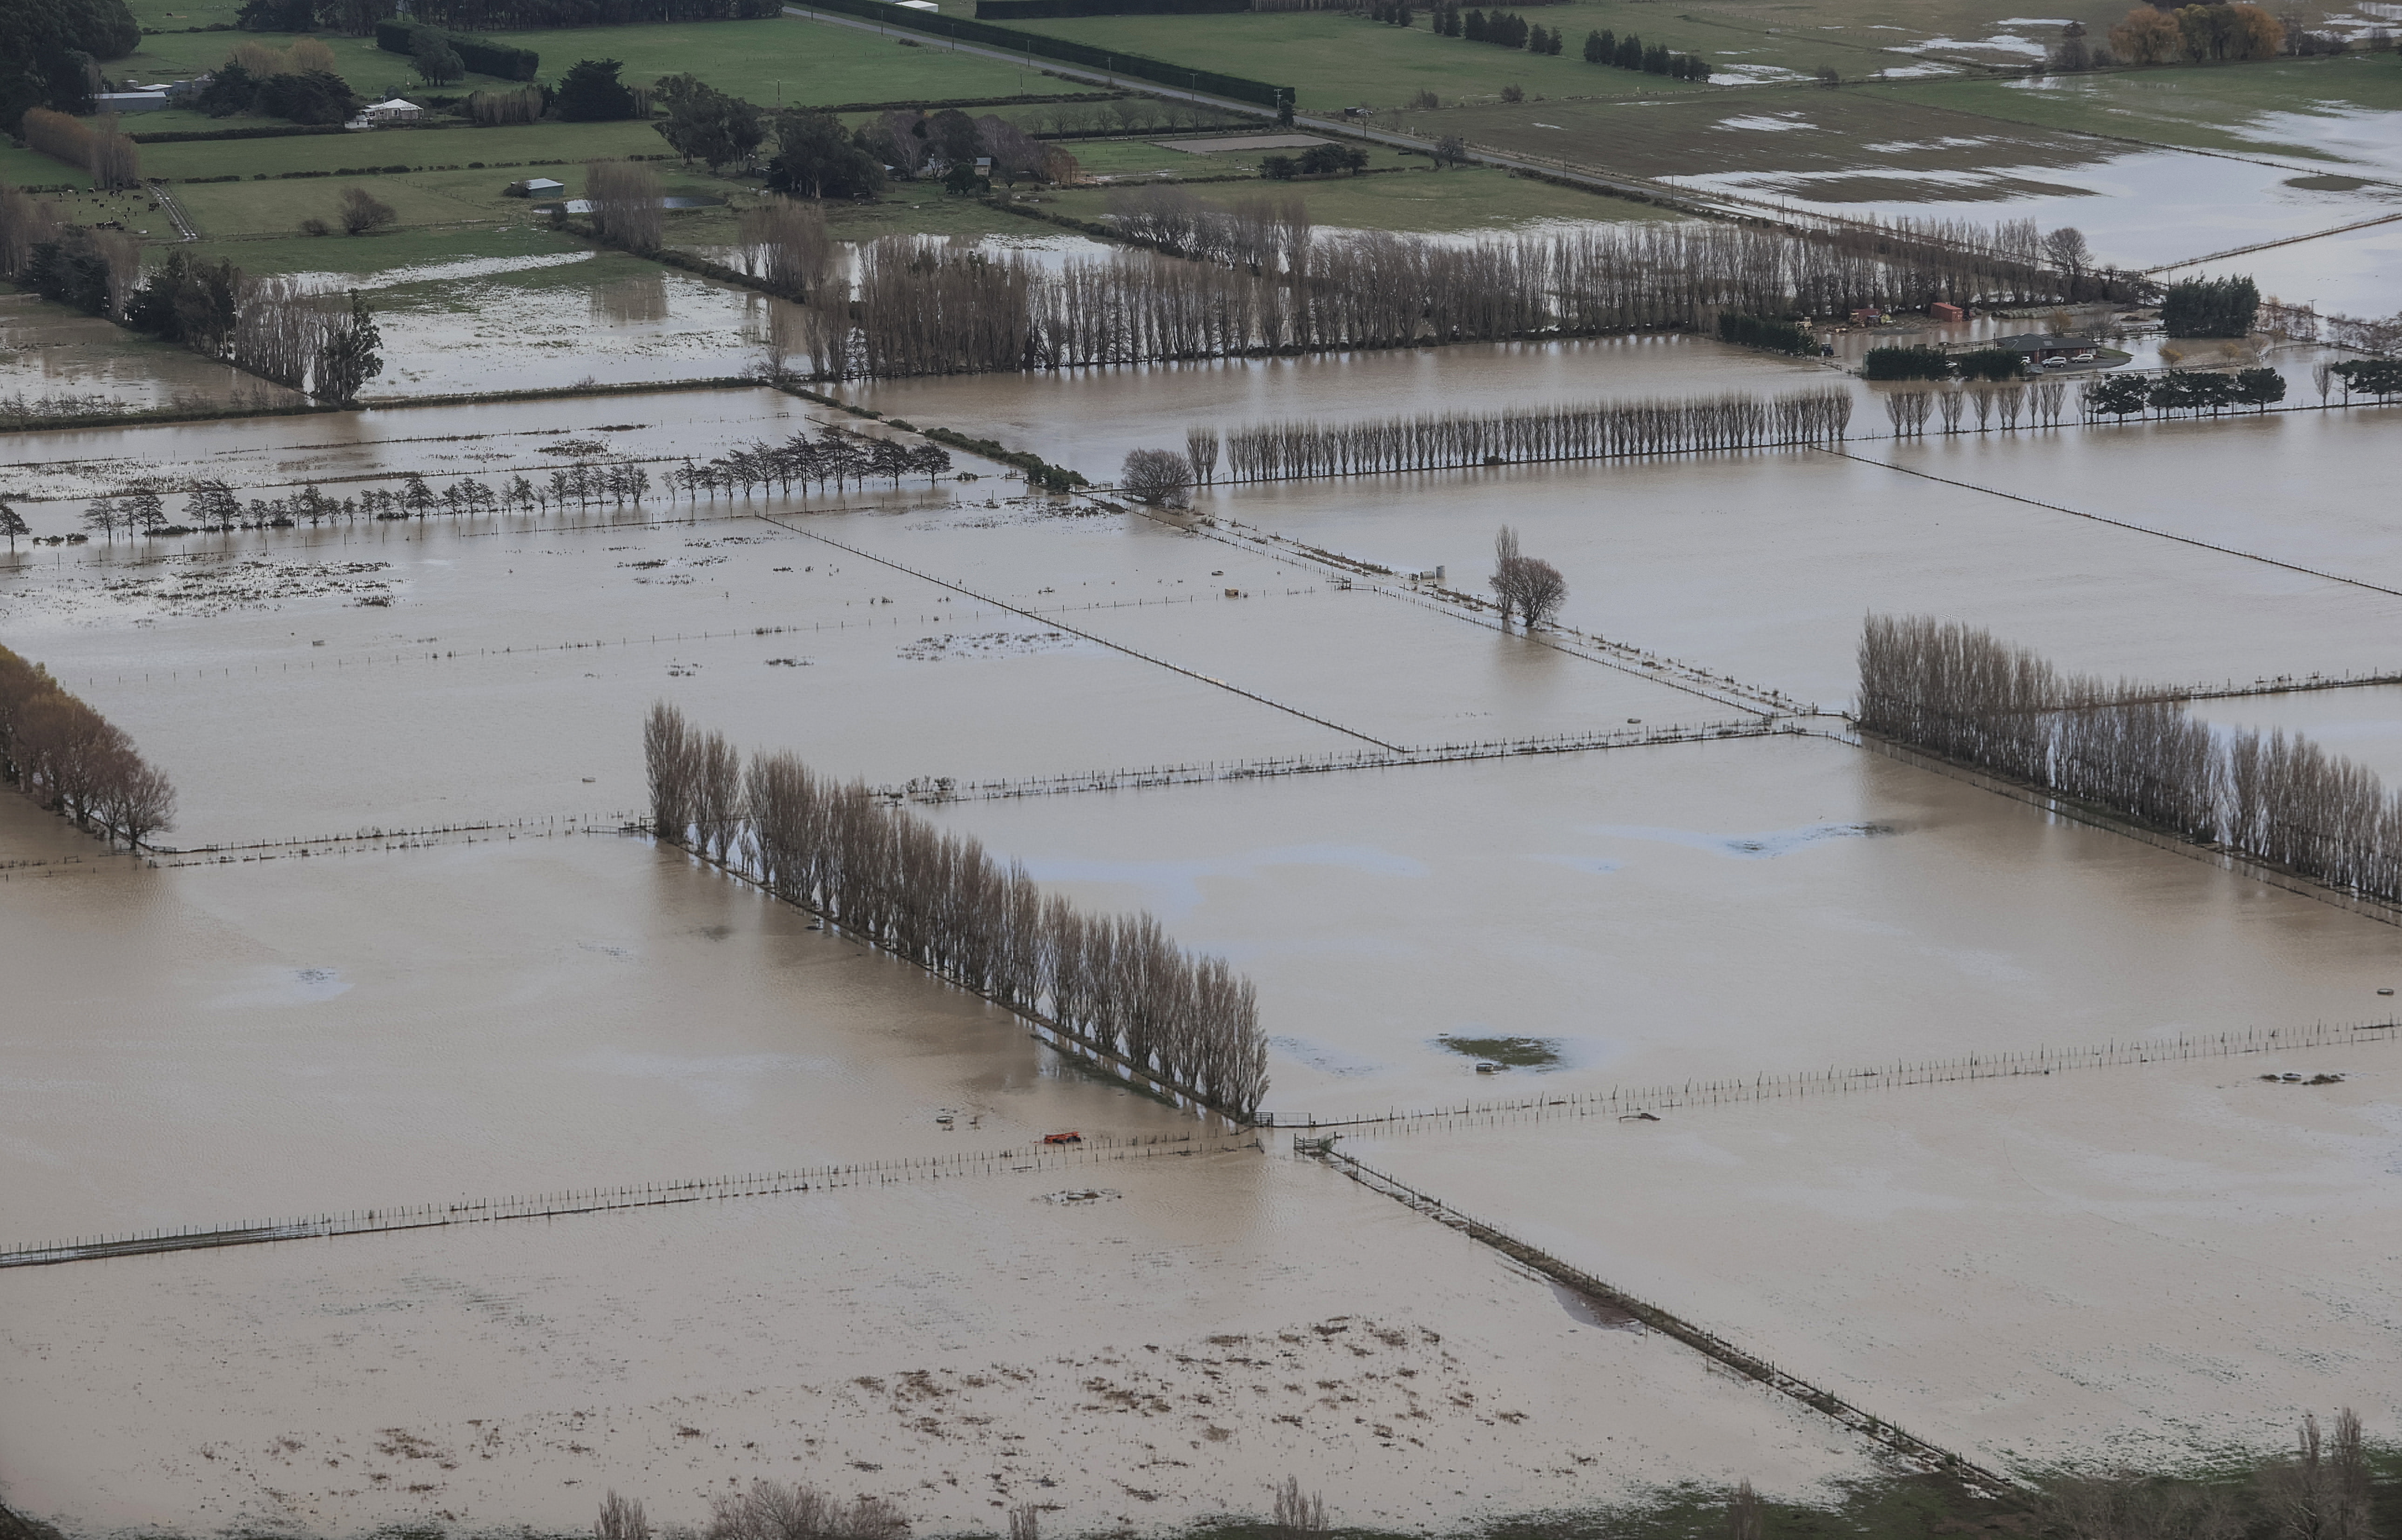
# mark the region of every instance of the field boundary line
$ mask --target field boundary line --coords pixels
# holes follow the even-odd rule
[[[2197,539],[1968,482],[1960,481],[1890,462],[1872,460],[1839,449],[1815,446],[1820,451],[1860,463],[2051,511],[2133,532],[2389,596],[2402,598],[2399,590]]]
[[[1209,676],[1055,620],[1045,620],[1040,612],[1011,604],[916,569],[762,514],[759,520],[817,541],[857,557],[1038,623],[1051,626],[1123,654],[1253,701],[1394,753],[1404,751],[1395,745]]]
[[[1550,626],[1539,632],[1520,633],[1561,652],[1724,706],[1766,717],[1818,715],[1817,707],[1796,700],[1770,687],[1746,684],[1675,659],[1658,658],[1626,643],[1615,643],[1571,627]],[[1378,581],[1392,574],[1370,570],[1369,565],[1231,518],[1208,516],[1193,524],[1172,522],[1145,512],[1154,522],[1258,555],[1307,561],[1329,571],[1356,588],[1413,604],[1489,630],[1500,631],[1502,626],[1469,607],[1473,598],[1439,588],[1443,603],[1429,598],[1423,591]]]
[[[1200,1142],[1191,1133],[1120,1140],[1105,1137],[1054,1152],[1042,1146],[820,1166],[785,1172],[574,1189],[492,1200],[463,1200],[397,1207],[356,1209],[297,1218],[217,1226],[197,1226],[0,1248],[0,1269],[50,1265],[172,1252],[537,1218],[545,1219],[724,1200],[954,1177],[1058,1170],[1163,1156],[1183,1156],[1254,1148],[1250,1143]]]
[[[897,789],[887,784],[875,789],[880,795],[932,804],[1114,791],[1457,763],[1518,756],[1595,751],[1620,748],[1677,745],[1722,739],[1805,735],[1801,725],[1754,717],[1678,726],[1562,734],[1532,738],[1480,741],[1377,753],[1307,755],[1024,777],[944,785],[920,779]]]
[[[1672,1313],[1570,1265],[1392,1176],[1335,1150],[1331,1139],[1295,1141],[1296,1153],[1314,1158],[1355,1182],[1465,1235],[1541,1277],[1626,1315],[1724,1367],[1835,1422],[1911,1464],[1956,1479],[1989,1497],[2015,1491],[2011,1479],[1909,1432]]]
[[[2359,1023],[2266,1028],[2063,1048],[2048,1047],[1850,1069],[1838,1068],[1704,1079],[1651,1086],[1463,1103],[1454,1107],[1297,1121],[1263,1112],[1262,1123],[1305,1136],[1313,1130],[1374,1128],[1381,1134],[1447,1132],[1456,1121],[1490,1127],[1504,1122],[1609,1116],[1636,1120],[1655,1109],[1752,1103],[1826,1094],[1844,1095],[1945,1083],[2045,1077],[2076,1069],[2235,1057],[2279,1052],[2402,1040],[2402,1016]]]

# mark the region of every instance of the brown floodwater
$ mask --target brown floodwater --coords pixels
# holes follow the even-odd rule
[[[1274,1049],[1269,1105],[1280,1122],[1625,1086],[1884,1065],[2084,1043],[2383,1017],[2392,1008],[2376,991],[2402,983],[2402,933],[2385,924],[1829,740],[1771,738],[944,807],[935,813],[1084,902],[1152,909],[1184,944],[1228,956],[1258,983]],[[1560,1068],[1482,1075],[1443,1038],[1534,1038],[1559,1055]]]
[[[527,1525],[559,1534],[587,1527],[607,1490],[643,1500],[653,1523],[704,1524],[711,1501],[762,1477],[892,1498],[922,1533],[991,1533],[1009,1506],[1032,1503],[1059,1533],[1161,1533],[1214,1514],[1267,1514],[1274,1485],[1296,1475],[1337,1523],[1440,1533],[1510,1513],[1599,1507],[1678,1480],[1751,1481],[1790,1501],[1874,1470],[1864,1441],[1653,1335],[1596,1327],[1496,1255],[1311,1163],[1247,1153],[800,1194],[579,1221],[200,1253],[0,1273],[0,1425],[11,1506],[94,1533],[131,1527],[253,1526],[345,1535],[405,1521],[474,1533]]]
[[[503,837],[482,844],[161,869],[44,845],[54,821],[14,795],[0,797],[0,849],[82,861],[0,871],[0,929],[8,937],[8,1137],[0,1146],[0,1245],[164,1227],[228,1225],[309,1214],[1022,1146],[1057,1126],[1120,1134],[1196,1132],[1193,1119],[1067,1066],[1001,1011],[811,926],[809,916],[640,839],[601,832]]]
[[[103,397],[115,407],[132,410],[180,405],[205,406],[282,405],[300,400],[297,392],[179,348],[145,338],[101,319],[81,315],[29,294],[0,294],[0,396],[23,398],[30,404],[62,397]]]
[[[1663,1300],[1741,1344],[1773,1344],[1777,1364],[1939,1443],[2003,1468],[2104,1459],[2138,1467],[2188,1462],[2198,1448],[2288,1448],[2303,1409],[2354,1405],[2375,1429],[2395,1427],[2391,1344],[2402,1320],[2402,1287],[2390,1262],[2402,1234],[2392,1195],[2402,1115],[2402,1045],[2388,1042],[2271,1055],[2153,1064],[1871,1093],[1673,1109],[1655,1124],[1595,1118],[1385,1137],[1364,1129],[1344,1146],[1357,1157],[1641,1296]],[[2334,1084],[2265,1083],[2262,1074],[2341,1075]]]
[[[0,794],[0,1242],[1001,1147],[1063,1126],[1140,1136],[1196,1124],[1063,1065],[1006,1019],[642,840],[552,821],[640,809],[639,716],[660,698],[739,742],[880,781],[1020,777],[1721,720],[1708,697],[1361,584],[1262,533],[1474,588],[1503,522],[1567,573],[1574,625],[1829,704],[1847,697],[1862,613],[1916,611],[1988,626],[2075,668],[2180,682],[2390,667],[2402,557],[2374,514],[2384,417],[2366,411],[1787,452],[1213,489],[1214,528],[1014,496],[1005,479],[839,496],[25,549],[0,571],[0,636],[120,723],[183,789],[178,845],[529,818],[474,843],[288,846],[228,864],[136,866]],[[1028,1499],[1063,1533],[1254,1510],[1287,1472],[1325,1490],[1336,1521],[1416,1528],[1606,1500],[1643,1483],[1749,1478],[1795,1497],[1870,1467],[1851,1437],[1643,1334],[1603,1328],[1455,1233],[1270,1148],[563,1221],[0,1272],[0,1472],[10,1503],[75,1531],[261,1524],[334,1534],[404,1521],[580,1528],[611,1486],[680,1523],[760,1473],[893,1495],[922,1526],[968,1530]],[[1280,1118],[2374,1016],[2402,969],[2392,927],[1822,737],[1790,736],[931,806],[1097,909],[1141,905],[1258,981]],[[2242,1102],[2217,1080],[2098,1071],[2054,1102],[2031,1086],[1858,1098],[1672,1118],[1650,1157],[1586,1148],[1622,1130],[1392,1143],[1415,1180],[1833,1383],[1904,1424],[1993,1454],[2129,1447],[2136,1432],[2242,1437],[2320,1396],[2296,1367],[2323,1341],[2347,1396],[2391,1312],[2390,1285],[2358,1281],[2390,1085],[2348,1079],[2313,1123]],[[877,407],[1022,444],[1096,474],[1189,425],[1837,383],[1823,367],[1666,337],[875,386]],[[12,485],[44,533],[134,475],[223,475],[248,497],[347,477],[534,475],[573,458],[710,456],[826,416],[780,393],[747,389],[16,437]],[[559,301],[664,367],[740,339],[669,279]],[[2384,766],[2385,690],[2205,703],[2213,722],[2304,725]],[[2266,1310],[2229,1303],[2318,1214]],[[1493,1076],[1453,1044],[1520,1038]]]

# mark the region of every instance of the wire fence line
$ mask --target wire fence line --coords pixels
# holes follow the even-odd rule
[[[1694,1324],[1656,1304],[1617,1287],[1452,1206],[1401,1180],[1334,1149],[1335,1137],[1295,1140],[1296,1153],[1317,1159],[1358,1183],[1466,1235],[1533,1272],[1643,1327],[1655,1330],[1773,1392],[1788,1397],[1838,1423],[1913,1466],[1952,1477],[1990,1497],[2015,1490],[2011,1479],[1905,1430],[1739,1346],[1722,1335]]]
[[[545,1219],[709,1202],[968,1176],[1067,1170],[1135,1159],[1214,1153],[1255,1147],[1184,1134],[1121,1139],[1099,1135],[1078,1145],[989,1150],[828,1165],[791,1171],[573,1189],[538,1194],[323,1213],[311,1217],[226,1225],[201,1225],[0,1248],[0,1268],[41,1266],[161,1253],[538,1218]]]
[[[1515,739],[1475,741],[1385,751],[1374,750],[1124,768],[960,783],[946,778],[913,780],[901,787],[877,787],[879,795],[932,803],[990,800],[1401,767],[1502,758],[1774,736],[1804,736],[1798,725],[1750,717],[1681,725],[1609,729]]]
[[[1454,1107],[1325,1118],[1263,1113],[1263,1123],[1306,1134],[1312,1130],[1374,1127],[1381,1133],[1437,1132],[1558,1118],[1632,1117],[1670,1108],[1768,1101],[1824,1094],[1844,1095],[1925,1085],[2047,1076],[2080,1069],[2238,1056],[2285,1051],[2394,1041],[2402,1037],[2402,1017],[2376,1021],[2263,1028],[2066,1048],[2049,1047],[1878,1066],[1688,1080],[1678,1083],[1465,1102]]]

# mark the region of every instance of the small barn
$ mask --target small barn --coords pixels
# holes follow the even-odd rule
[[[422,108],[403,99],[395,98],[367,105],[360,111],[357,120],[373,126],[419,121],[425,116]]]
[[[504,196],[522,198],[551,198],[562,195],[566,190],[563,183],[550,178],[532,177],[511,183],[504,189]]]

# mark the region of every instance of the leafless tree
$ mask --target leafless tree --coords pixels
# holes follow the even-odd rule
[[[2060,227],[2043,237],[2042,246],[2045,256],[2061,274],[2073,282],[2083,274],[2091,261],[2090,247],[2081,231],[2074,227]]]
[[[2159,1478],[2130,1472],[2061,1478],[2045,1483],[2036,1505],[2046,1530],[2063,1540],[2237,1540],[2244,1530],[2224,1489]]]
[[[397,214],[394,209],[363,187],[352,186],[343,190],[338,202],[338,216],[345,232],[352,237],[380,229],[395,222]]]
[[[818,297],[833,278],[835,244],[828,235],[821,206],[812,202],[772,197],[768,201],[742,212],[739,219],[739,239],[744,256],[746,273],[753,270],[778,293],[792,300],[804,301]]]
[[[1214,479],[1220,453],[1220,437],[1215,428],[1196,426],[1187,430],[1187,457],[1196,484],[1207,485]]]
[[[2293,1453],[2262,1468],[2255,1481],[2262,1505],[2274,1524],[2277,1540],[2369,1540],[2374,1532],[2370,1495],[2370,1469],[2359,1417],[2348,1408],[2339,1413],[2332,1437],[2324,1437],[2315,1415],[2305,1415]]]
[[[1749,1479],[1740,1481],[1731,1499],[1728,1511],[1728,1540],[1764,1540],[1764,1508]]]
[[[883,1498],[864,1495],[849,1504],[808,1485],[790,1486],[761,1478],[745,1493],[716,1498],[704,1540],[905,1540],[909,1522],[895,1506]]]
[[[649,1540],[652,1533],[640,1502],[622,1499],[613,1489],[606,1494],[593,1530],[594,1540]]]
[[[1841,442],[1848,433],[1853,398],[1842,390],[1816,390],[1767,398],[1743,394],[1677,400],[1625,400],[1477,414],[1440,414],[1336,423],[1288,420],[1228,430],[1223,438],[1229,479],[1240,481],[1367,474],[1512,462],[1536,462]]]
[[[1274,1526],[1290,1540],[1295,1537],[1325,1534],[1331,1530],[1322,1496],[1305,1493],[1297,1477],[1289,1477],[1274,1492]]]
[[[144,760],[128,736],[63,688],[44,669],[0,647],[0,777],[90,831],[96,826],[113,846],[121,837],[135,851],[156,832],[172,826],[176,794],[165,777]]]
[[[1120,488],[1149,506],[1183,507],[1186,503],[1194,479],[1193,463],[1183,454],[1163,449],[1136,449],[1125,457],[1119,481]]]
[[[2282,731],[2219,734],[2188,715],[2180,694],[2136,683],[2064,675],[2037,655],[1977,630],[1927,618],[1871,616],[1863,630],[1857,717],[1861,728],[2056,791],[2176,835],[2236,849],[2338,888],[2391,901],[2402,899],[2402,804],[2371,771]]]
[[[1040,1540],[1040,1511],[1037,1506],[1029,1503],[1014,1506],[1008,1510],[1010,1529],[1010,1540]]]
[[[656,252],[662,243],[664,231],[664,193],[657,173],[647,165],[622,160],[600,159],[586,163],[586,190],[594,233],[600,240],[635,253]]]
[[[695,731],[674,708],[661,703],[644,723],[656,831],[752,875],[777,896],[813,910],[868,942],[1066,1033],[1235,1118],[1249,1120],[1264,1095],[1266,1062],[1254,987],[1218,959],[1183,954],[1150,915],[1088,916],[1056,896],[1043,896],[1020,866],[995,861],[977,843],[879,803],[863,783],[823,780],[790,754],[753,755],[739,787],[722,779],[715,751],[724,739]]]

